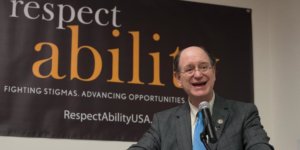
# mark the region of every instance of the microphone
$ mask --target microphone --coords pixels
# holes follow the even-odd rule
[[[204,128],[205,126],[204,130],[205,134],[208,136],[208,140],[210,143],[214,143],[218,140],[217,139],[214,127],[212,120],[210,111],[208,102],[206,101],[204,101],[199,104],[199,109],[202,113],[203,118],[204,122]]]

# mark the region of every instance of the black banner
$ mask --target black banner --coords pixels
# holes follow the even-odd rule
[[[247,9],[179,1],[153,0],[148,1],[134,0],[129,1],[109,0],[102,1],[80,0],[1,0],[0,5],[0,100],[0,135],[61,138],[114,140],[133,141],[138,139],[146,130],[151,122],[153,113],[184,103],[187,99],[185,93],[173,82],[172,69],[172,62],[174,57],[180,49],[192,44],[203,45],[219,59],[217,66],[217,80],[215,89],[216,93],[226,97],[249,102],[253,101],[252,41],[251,28],[251,10]]]

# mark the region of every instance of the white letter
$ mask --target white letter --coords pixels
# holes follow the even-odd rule
[[[117,13],[122,11],[118,10],[117,9],[116,5],[112,10],[113,14],[112,18],[112,22],[114,27],[121,27],[121,23],[120,25],[117,25]]]
[[[53,4],[49,3],[47,3],[43,6],[45,13],[49,15],[49,18],[46,18],[45,15],[42,15],[42,19],[48,21],[49,21],[53,20],[54,16],[54,14],[52,10],[49,10],[51,9],[46,6],[50,6],[53,10]]]
[[[67,110],[64,110],[64,119],[69,119],[70,118],[69,114],[71,113]]]
[[[59,24],[57,28],[58,29],[65,29],[63,26],[63,22],[70,22],[74,20],[75,16],[75,11],[73,7],[69,5],[64,5],[60,4],[59,6],[58,4],[59,10]],[[70,11],[70,18],[67,20],[65,20],[64,15],[64,8],[67,7],[68,7]]]
[[[95,14],[95,19],[98,24],[102,26],[105,26],[109,24],[108,20],[106,23],[102,23],[100,20],[100,15],[101,11],[104,11],[105,14],[108,14],[109,12],[107,9],[103,8],[99,9],[98,9]]]
[[[33,8],[38,9],[40,8],[39,4],[37,2],[31,1],[33,2],[27,2],[29,3],[25,4],[24,9],[24,13],[27,18],[32,19],[36,19],[41,15],[37,14],[37,16],[33,17],[35,16],[30,16],[29,12],[29,8]],[[31,5],[32,4],[34,5]]]
[[[78,15],[78,19],[81,23],[85,24],[89,24],[92,23],[92,20],[86,22],[85,20],[84,22],[82,15],[83,13],[88,14],[92,14],[93,12],[91,8],[87,7],[83,7],[79,9],[77,15]],[[84,11],[84,9],[87,9],[87,11]]]
[[[9,90],[9,86],[5,85],[4,88],[4,92],[10,91]]]
[[[11,0],[12,4],[13,4],[12,9],[12,15],[11,13],[10,17],[18,17],[16,14],[16,8],[18,3],[23,4],[24,4],[24,2],[20,0],[21,1]]]

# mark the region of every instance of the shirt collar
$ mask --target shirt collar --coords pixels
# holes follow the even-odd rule
[[[196,119],[195,120],[193,119],[197,117],[196,116],[199,110],[199,108],[198,108],[193,105],[192,105],[190,101],[188,101],[189,103],[190,108],[191,112],[190,110],[191,114],[190,112],[191,116],[192,119],[193,117],[192,121],[193,123]],[[215,94],[213,91],[213,94],[212,99],[207,103],[209,103],[209,107],[211,114],[213,113],[212,109],[213,111],[213,106],[215,99]]]
[[[215,99],[215,94],[213,91],[213,94],[212,99],[208,101],[209,105],[210,112],[212,113],[214,103]],[[191,112],[195,114],[196,115],[198,113],[199,109],[200,108],[198,108],[193,105],[192,105],[190,101],[188,101],[189,103],[190,109],[191,107]]]

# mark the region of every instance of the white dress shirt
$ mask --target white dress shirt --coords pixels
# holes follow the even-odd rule
[[[197,118],[197,116],[196,116],[199,110],[200,109],[196,107],[190,103],[190,101],[188,101],[189,103],[190,109],[191,123],[192,135],[192,139],[193,141],[194,133],[194,129],[196,124]],[[209,102],[209,107],[211,114],[212,112],[212,110],[215,98],[215,95],[214,92],[212,98]]]

